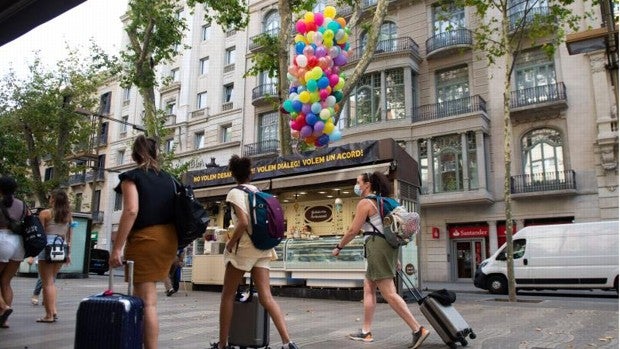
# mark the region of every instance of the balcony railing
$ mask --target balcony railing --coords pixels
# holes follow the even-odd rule
[[[472,38],[471,31],[465,28],[461,28],[437,34],[433,36],[426,40],[426,52],[428,56],[433,52],[441,49],[450,47],[459,46],[459,47],[472,45]]]
[[[260,142],[248,144],[244,145],[244,156],[252,156],[264,154],[278,153],[279,141],[275,139],[270,140],[265,140]]]
[[[222,111],[225,111],[232,110],[234,106],[233,103],[234,102],[226,102],[222,104]]]
[[[164,121],[164,126],[171,126],[176,124],[176,114],[167,114]]]
[[[559,82],[554,84],[540,86],[518,90],[511,92],[511,108],[517,108],[535,104],[553,102],[566,101],[566,94],[564,82]]]
[[[223,71],[225,73],[233,72],[235,69],[235,63],[230,63],[232,64],[225,65]]]
[[[102,168],[100,168],[97,170],[88,171],[85,175],[85,179],[87,182],[98,181],[103,181],[105,178],[105,170]]]
[[[270,83],[266,84],[263,84],[259,85],[252,90],[252,102],[253,104],[257,101],[267,97],[273,97],[277,96],[277,85],[274,83]]]
[[[192,111],[191,116],[193,118],[200,117],[204,117],[209,116],[209,107],[205,107],[194,111]]]
[[[520,27],[527,27],[529,23],[533,22],[536,16],[545,16],[549,14],[549,6],[537,6],[535,7],[531,7],[527,13],[527,15],[525,10],[519,11],[509,11],[509,30],[514,31]]]
[[[68,184],[70,185],[74,185],[85,184],[86,180],[86,176],[85,173],[81,173],[79,174],[74,174],[69,176],[68,180]]]
[[[96,212],[92,212],[91,217],[92,215],[92,223],[99,224],[103,223],[104,219],[104,211],[94,211]]]
[[[439,103],[420,106],[416,111],[413,118],[413,122],[434,120],[457,115],[477,112],[481,111],[486,113],[486,101],[478,95],[468,97]]]
[[[252,51],[262,47],[261,44],[255,41],[258,38],[264,35],[268,35],[272,37],[275,37],[279,35],[280,28],[273,28],[268,30],[264,31],[260,34],[251,37],[250,39],[249,50]]]
[[[419,57],[419,46],[412,38],[408,37],[400,37],[402,38],[390,39],[382,40],[378,42],[374,54],[376,55],[388,53],[409,52],[415,56]],[[364,52],[364,46],[360,46],[352,50],[349,61],[359,60],[362,56]]]
[[[563,171],[529,174],[519,175],[511,177],[511,193],[515,194],[536,192],[545,191],[576,190],[575,172],[572,170],[565,170]]]
[[[376,7],[377,3],[377,0],[362,0],[360,4],[361,11],[365,11],[371,8]],[[353,8],[347,5],[348,6],[344,6],[338,10],[337,14],[341,17],[346,17],[344,18],[351,16],[353,12]],[[389,3],[396,1],[397,0],[388,0],[388,4]]]

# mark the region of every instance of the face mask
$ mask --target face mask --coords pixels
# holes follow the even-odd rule
[[[362,195],[362,191],[359,184],[356,184],[354,187],[354,192],[357,196],[361,196]]]

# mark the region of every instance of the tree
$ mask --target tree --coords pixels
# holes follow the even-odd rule
[[[156,76],[157,66],[170,60],[177,54],[177,49],[181,44],[187,25],[179,13],[183,2],[178,0],[167,0],[154,2],[147,0],[131,0],[126,15],[125,30],[129,38],[129,45],[121,54],[124,86],[136,85],[144,102],[144,117],[147,135],[161,138],[163,113],[157,111],[155,103],[155,89],[159,83]],[[273,44],[278,49],[258,54],[253,58],[254,66],[249,70],[247,75],[257,75],[263,72],[268,72],[272,78],[278,76],[279,104],[287,98],[288,84],[286,73],[289,62],[289,49],[292,44],[290,30],[281,30],[276,40],[267,35],[260,39],[266,43]],[[208,22],[214,21],[225,29],[238,30],[246,28],[249,19],[248,6],[244,1],[232,0],[188,0],[187,4],[191,9],[200,4],[208,9],[205,16]],[[281,19],[281,28],[292,28],[293,18],[303,11],[312,10],[313,0],[298,0],[292,1],[278,0],[278,9]],[[368,47],[375,47],[378,40],[379,30],[387,11],[387,0],[379,0],[369,30]],[[346,99],[370,62],[374,50],[367,50],[348,79],[343,90]],[[281,113],[279,127],[280,141],[283,154],[291,153],[290,134],[288,127],[288,115]],[[362,12],[359,0],[346,0],[341,3],[354,7],[353,15],[349,22],[350,27],[356,26]]]
[[[578,23],[590,14],[579,15],[573,12],[570,7],[576,1],[572,0],[556,0],[552,1],[542,0],[457,0],[456,5],[463,7],[471,6],[476,13],[478,22],[471,24],[474,40],[474,49],[486,58],[489,65],[503,65],[504,80],[503,103],[504,163],[504,196],[506,223],[507,265],[509,296],[509,301],[516,301],[516,293],[514,276],[513,241],[512,237],[513,227],[513,219],[511,199],[512,133],[512,126],[510,112],[511,82],[516,60],[523,50],[530,47],[539,46],[549,55],[553,55],[556,49],[565,37],[565,30],[569,28],[576,30]],[[450,2],[444,1],[441,6],[447,7]]]
[[[17,178],[24,194],[33,194],[40,203],[47,203],[47,192],[67,181],[70,170],[70,166],[67,159],[80,146],[87,144],[93,130],[90,120],[74,112],[76,106],[93,107],[96,101],[94,96],[98,86],[109,77],[103,57],[108,57],[93,43],[90,48],[91,57],[81,58],[76,50],[69,51],[68,57],[58,62],[54,70],[46,69],[37,55],[29,67],[29,75],[25,78],[18,78],[14,71],[10,71],[0,82],[0,123],[3,131],[0,137],[0,158],[2,162],[0,170]],[[49,180],[45,181],[40,172],[42,166],[53,169]]]

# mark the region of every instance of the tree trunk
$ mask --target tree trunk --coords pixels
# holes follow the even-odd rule
[[[289,61],[289,57],[288,44],[291,37],[290,30],[285,30],[285,28],[292,28],[292,16],[290,4],[289,0],[278,0],[278,8],[281,20],[280,30],[278,36],[279,47],[278,58],[278,94],[279,98],[278,102],[278,106],[288,98],[289,86],[287,77],[287,73]],[[292,153],[292,148],[289,122],[290,118],[289,115],[282,112],[282,108],[278,108],[279,118],[278,128],[279,134],[281,155],[288,155]]]
[[[27,123],[22,121],[22,127],[24,131],[24,139],[26,144],[27,150],[27,154],[32,154],[29,159],[30,167],[34,189],[34,191],[38,201],[43,205],[47,205],[47,196],[46,191],[44,187],[40,171],[41,162],[36,150],[35,145],[35,141],[31,130]]]
[[[504,123],[504,161],[505,165],[504,188],[505,213],[506,221],[505,225],[506,229],[506,242],[507,246],[506,251],[507,269],[508,287],[509,301],[516,302],[516,294],[514,272],[514,257],[512,233],[513,229],[513,224],[511,200],[511,159],[512,129],[510,113],[511,74],[512,60],[512,55],[506,55],[505,64],[505,75],[503,101]],[[502,41],[505,52],[511,52],[509,38],[509,18],[505,13],[502,22]]]
[[[150,87],[148,88],[139,88],[139,92],[143,100],[144,112],[143,119],[143,123],[145,127],[146,131],[146,136],[150,137],[154,137],[159,140],[160,135],[159,132],[159,128],[157,124],[157,109],[155,103],[155,94],[154,87]]]

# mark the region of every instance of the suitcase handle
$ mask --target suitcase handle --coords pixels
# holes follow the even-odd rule
[[[426,297],[422,295],[420,291],[413,285],[412,281],[407,278],[404,274],[402,270],[397,270],[397,273],[399,277],[403,282],[403,284],[407,289],[413,297],[415,301],[419,304],[423,304],[422,303]]]
[[[130,261],[123,261],[123,264],[127,266],[126,271],[127,269],[128,277],[128,289],[127,294],[131,296],[133,295],[133,290],[134,268],[134,261],[128,260]],[[113,292],[113,284],[114,272],[115,268],[110,268],[109,273],[108,288],[109,292],[105,292],[112,294]]]

